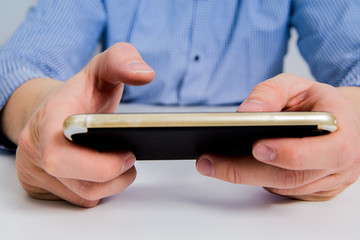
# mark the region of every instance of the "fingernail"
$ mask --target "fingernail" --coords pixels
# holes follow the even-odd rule
[[[211,161],[209,159],[205,158],[201,158],[198,162],[197,164],[197,168],[200,173],[207,176],[213,176],[213,165]]]
[[[253,155],[257,160],[262,161],[270,161],[274,160],[275,156],[275,152],[270,148],[263,144],[259,144],[255,146],[253,150]]]
[[[246,112],[255,112],[262,111],[263,107],[264,107],[264,103],[258,100],[245,100],[239,107],[237,110],[237,111]]]
[[[126,64],[127,68],[133,73],[147,73],[154,72],[152,68],[149,66],[143,61],[135,60],[137,61],[131,61]]]
[[[123,173],[130,169],[134,164],[136,160],[135,156],[132,153],[125,161],[122,167],[121,173]]]

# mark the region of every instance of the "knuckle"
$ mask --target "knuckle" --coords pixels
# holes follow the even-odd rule
[[[40,158],[40,162],[43,169],[49,174],[53,176],[58,176],[59,174],[59,160],[57,156],[52,149],[45,149],[41,154]]]
[[[110,64],[101,64],[100,67],[98,75],[94,74],[94,72],[91,73],[93,74],[91,78],[97,78],[101,77],[101,79],[105,81],[106,79],[110,78],[113,74],[113,69],[111,67],[113,66]],[[106,54],[108,55],[104,55],[106,56],[104,57],[108,59],[104,61],[113,62],[115,61],[114,56],[115,58],[114,54],[110,53]]]
[[[137,57],[139,56],[138,52],[134,46],[129,43],[125,42],[121,42],[114,44],[109,50],[111,51],[107,51],[108,57],[111,59],[116,59],[119,57],[119,53],[120,53],[124,56],[125,60],[126,58],[131,56],[132,57],[136,56]]]
[[[236,167],[232,165],[230,165],[227,169],[226,171],[225,180],[231,183],[236,184],[240,184],[244,182],[244,177],[245,179],[244,173],[241,171]]]
[[[338,169],[345,169],[349,167],[355,162],[357,161],[357,158],[356,151],[353,150],[358,148],[357,147],[355,143],[349,139],[342,139],[339,144],[339,155],[338,155],[335,167]]]
[[[286,196],[294,194],[294,192],[289,189],[283,188],[285,189],[273,189],[272,192],[279,195]]]
[[[84,199],[90,201],[95,201],[100,199],[103,197],[100,185],[96,183],[87,181],[80,181],[80,180],[78,181],[77,194],[80,196]]]
[[[38,149],[33,146],[34,145],[32,141],[33,140],[31,136],[25,128],[20,134],[18,140],[18,147],[17,152],[21,152],[26,158],[39,158],[39,153]],[[35,137],[37,136],[32,136]]]
[[[86,208],[90,208],[94,207],[98,204],[100,200],[92,200],[94,201],[90,200],[82,199],[77,203],[76,203],[78,206]]]
[[[122,161],[115,162],[117,161],[104,161],[104,163],[99,170],[95,180],[97,182],[107,182],[117,177],[121,174],[122,166],[122,164],[118,164]]]
[[[282,91],[280,90],[281,88],[279,87],[277,82],[272,80],[267,80],[260,83],[255,87],[254,92],[259,92],[257,93],[272,95],[273,97],[281,99],[281,98],[283,95]]]
[[[304,172],[302,171],[292,170],[288,170],[280,169],[282,170],[278,171],[278,183],[277,185],[281,186],[281,188],[285,189],[289,189],[299,187],[305,184],[305,179]]]
[[[19,136],[18,141],[18,146],[21,147],[26,146],[28,141],[28,138],[27,133],[26,135],[24,131],[22,131]]]
[[[283,154],[280,155],[285,156],[286,156],[284,160],[283,160],[285,165],[286,163],[286,168],[294,170],[298,170],[303,169],[304,162],[303,159],[303,154],[295,148],[289,148],[284,150]]]
[[[344,177],[345,173],[343,172],[339,172],[341,173],[333,173],[326,176],[327,177],[331,178],[333,182],[338,183],[340,183],[344,181]]]
[[[23,186],[25,188],[24,184],[30,184],[30,185],[34,184],[36,179],[31,172],[31,171],[27,165],[28,164],[25,164],[24,160],[18,157],[16,157],[15,165],[16,165],[17,172],[18,178],[20,182]]]
[[[28,167],[26,163],[27,162],[37,164],[38,159],[40,159],[40,155],[39,150],[35,147],[31,141],[31,137],[29,137],[29,135],[26,131],[22,131],[19,136],[18,141],[18,147],[16,151],[16,162],[15,162],[18,169],[23,169]]]

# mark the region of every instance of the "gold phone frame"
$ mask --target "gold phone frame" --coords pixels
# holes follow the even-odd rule
[[[89,128],[123,128],[180,127],[212,127],[235,126],[301,126],[312,125],[317,126],[318,129],[333,132],[337,131],[337,122],[336,118],[333,114],[326,112],[240,112],[224,113],[219,113],[135,113],[97,114],[81,114],[69,116],[64,122],[63,130],[65,137],[72,141],[72,134],[86,133]]]

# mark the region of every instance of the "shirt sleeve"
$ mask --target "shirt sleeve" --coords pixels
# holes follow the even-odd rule
[[[354,0],[332,1],[324,0],[294,0],[292,6],[291,23],[296,29],[299,35],[298,44],[301,54],[308,63],[312,73],[318,81],[330,84],[334,86],[360,86],[360,0]]]
[[[31,78],[45,77],[61,80],[66,80],[80,70],[90,59],[104,30],[106,15],[104,10],[103,1],[97,0],[88,1],[86,0],[66,1],[50,0],[40,0],[37,5],[30,9],[25,20],[10,39],[0,48],[0,109],[4,104],[13,91],[20,85]]]

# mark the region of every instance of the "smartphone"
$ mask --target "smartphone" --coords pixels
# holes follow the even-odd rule
[[[264,138],[295,137],[312,137],[337,131],[337,122],[335,116],[326,112],[263,112],[241,113],[234,112],[230,113],[138,113],[124,114],[120,113],[114,114],[81,114],[68,117],[64,123],[64,135],[72,142],[102,151],[123,150],[131,150],[138,160],[150,160],[195,159],[202,153],[210,153],[233,156],[245,156],[251,154],[253,144],[256,140]]]

